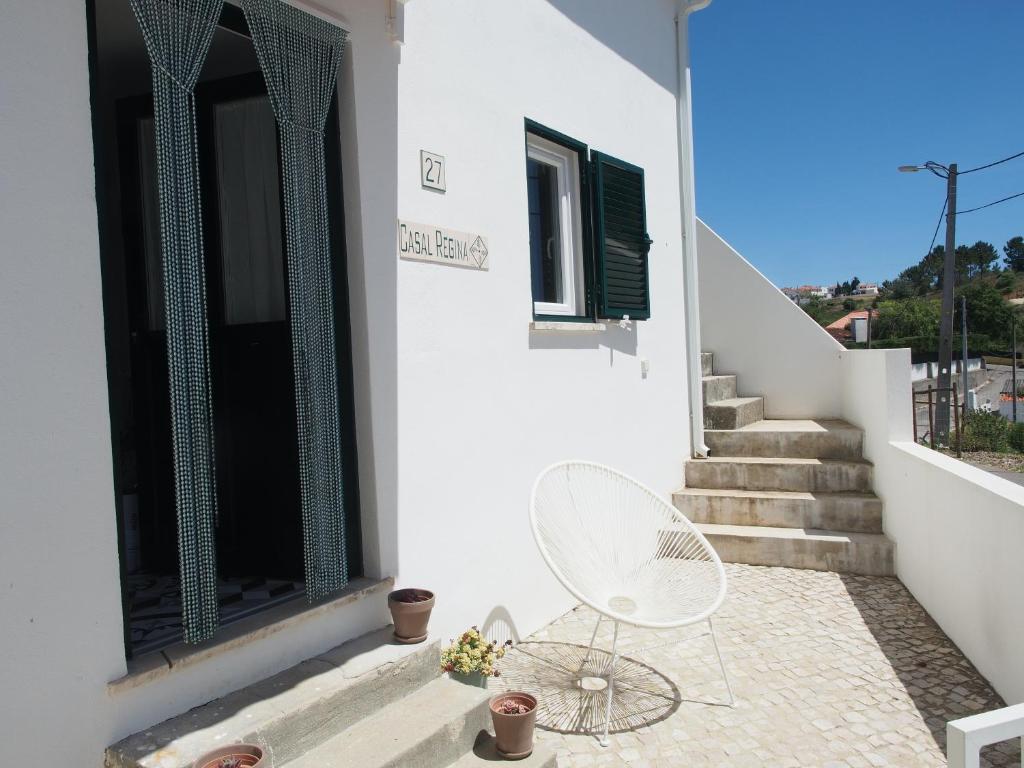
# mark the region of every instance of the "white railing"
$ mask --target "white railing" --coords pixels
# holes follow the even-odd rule
[[[980,747],[1021,737],[1024,748],[1024,703],[1000,709],[952,721],[947,724],[947,758],[949,768],[980,768]],[[1024,767],[1024,757],[1022,757],[1022,767]]]

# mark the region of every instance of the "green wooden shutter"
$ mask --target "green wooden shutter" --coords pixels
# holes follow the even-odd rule
[[[595,260],[597,284],[597,305],[599,318],[620,319],[627,316],[632,320],[649,319],[650,313],[648,255],[651,243],[646,228],[644,173],[642,169],[602,153],[591,151],[594,175],[593,194]]]

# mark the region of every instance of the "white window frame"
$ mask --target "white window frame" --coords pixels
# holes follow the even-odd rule
[[[557,186],[559,201],[559,221],[562,261],[562,291],[563,301],[559,303],[534,301],[534,314],[538,316],[581,316],[586,312],[585,289],[585,280],[582,249],[581,197],[579,167],[579,158],[576,151],[536,135],[527,133],[527,154],[529,158],[555,168],[557,173]]]

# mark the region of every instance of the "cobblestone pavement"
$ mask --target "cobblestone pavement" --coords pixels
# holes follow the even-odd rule
[[[603,749],[589,732],[603,721],[605,694],[580,689],[575,672],[581,666],[596,618],[594,611],[581,606],[519,644],[502,662],[501,687],[539,692],[538,739],[557,749],[560,768],[582,768],[599,765],[640,767],[683,766],[826,766],[830,768],[945,766],[944,733],[947,720],[1003,706],[1001,699],[896,579],[728,564],[729,594],[714,623],[736,697],[736,708],[730,708],[706,625],[659,633],[622,627],[618,644],[625,657],[619,666],[610,745]],[[982,766],[1020,766],[1019,740],[985,750]],[[612,626],[604,622],[598,635],[598,645],[610,649]],[[600,653],[583,670],[598,673],[609,657]],[[688,643],[650,648],[666,641],[691,638]]]

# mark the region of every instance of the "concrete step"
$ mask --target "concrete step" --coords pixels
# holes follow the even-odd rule
[[[291,762],[277,764],[287,768],[443,768],[461,759],[471,750],[478,736],[491,722],[488,706],[489,694],[486,690],[440,677],[404,698],[387,706]]]
[[[737,375],[704,375],[702,381],[703,403],[706,405],[725,400],[737,398]]]
[[[440,642],[429,640],[413,646],[395,643],[389,627],[362,636],[296,666],[140,732],[107,749],[106,768],[190,768],[198,755],[226,742],[251,742],[270,747],[276,766],[296,758],[383,707],[397,701],[438,678]]]
[[[819,493],[788,491],[760,491],[725,489],[682,488],[673,494],[674,505],[692,522],[746,526],[766,526],[788,528],[805,528],[868,533],[882,533],[882,502],[872,493]]]
[[[762,397],[735,397],[708,404],[704,407],[704,424],[706,429],[729,430],[738,429],[752,423],[763,420],[764,414],[764,401]]]
[[[823,530],[753,526],[734,526],[702,523],[697,526],[708,539],[722,560],[727,562],[769,566],[777,566],[879,576],[894,576],[894,544],[884,535]]]
[[[505,760],[497,753],[494,737],[489,733],[481,733],[478,738],[473,750],[451,764],[449,768],[486,768],[493,763]],[[534,750],[531,755],[514,763],[517,767],[530,768],[557,768],[557,761],[555,753],[548,747],[535,741]]]
[[[849,460],[743,457],[711,457],[687,461],[684,467],[685,487],[691,488],[730,489],[817,492],[871,492],[871,464],[863,460]]]
[[[713,374],[713,354],[709,352],[701,352],[701,360],[702,376],[709,376]]]
[[[858,459],[862,457],[863,431],[842,420],[773,420],[757,421],[735,430],[718,429],[705,431],[705,441],[713,456],[741,456],[840,459]]]

